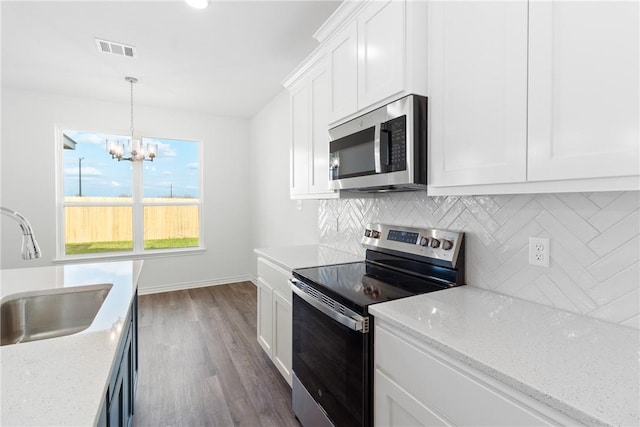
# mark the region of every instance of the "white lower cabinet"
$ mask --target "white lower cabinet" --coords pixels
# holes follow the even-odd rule
[[[272,360],[280,372],[291,385],[292,347],[292,303],[282,296],[279,292],[275,291],[272,299],[273,321],[273,345]]]
[[[284,269],[263,258],[258,258],[257,301],[257,339],[262,348],[271,359],[279,371],[291,386],[292,344],[292,296],[288,281],[291,277],[291,273]]]
[[[418,400],[379,370],[375,370],[374,383],[376,388],[374,405],[375,409],[375,425],[380,426],[447,426],[452,425],[437,415],[434,411]]]
[[[379,426],[532,426],[576,425],[578,422],[465,364],[421,342],[383,321],[376,320],[375,334],[374,415],[374,425]]]
[[[271,357],[272,355],[273,332],[272,327],[272,308],[273,290],[266,282],[259,278],[257,282],[257,338],[259,343],[265,352]]]

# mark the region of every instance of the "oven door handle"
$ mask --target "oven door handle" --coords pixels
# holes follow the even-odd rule
[[[345,315],[335,310],[329,306],[323,303],[300,288],[296,283],[304,283],[294,279],[290,279],[289,281],[292,291],[311,306],[343,325],[354,331],[364,333],[368,333],[368,319],[357,315],[358,318],[353,318]]]

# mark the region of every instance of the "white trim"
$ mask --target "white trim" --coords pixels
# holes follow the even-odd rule
[[[145,295],[168,292],[175,291],[222,285],[231,284],[242,282],[251,281],[251,277],[248,275],[243,276],[235,276],[224,278],[199,281],[187,282],[153,286],[147,287],[138,287],[138,291],[139,295]]]
[[[113,261],[120,260],[146,259],[181,256],[200,255],[206,253],[206,248],[202,247],[194,247],[192,248],[179,248],[163,250],[148,250],[143,253],[136,253],[132,251],[128,252],[124,252],[83,255],[77,256],[67,256],[63,258],[56,258],[51,261],[54,263],[59,264],[76,263]]]
[[[287,76],[281,83],[286,89],[290,89],[295,84],[312,68],[319,64],[323,60],[325,60],[325,52],[323,48],[316,48],[308,57],[304,59],[302,63]]]
[[[609,191],[636,191],[640,190],[640,177],[636,176],[629,177],[618,177],[571,180],[548,181],[515,183],[489,184],[466,186],[437,187],[429,185],[426,193],[430,196],[469,195],[512,194],[551,193],[582,192]]]
[[[317,40],[321,44],[329,39],[331,36],[336,34],[338,30],[342,28],[351,22],[356,13],[368,3],[368,1],[362,1],[346,0],[341,4],[313,35],[313,38]]]

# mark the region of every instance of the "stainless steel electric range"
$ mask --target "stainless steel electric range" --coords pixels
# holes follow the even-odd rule
[[[444,230],[411,228],[370,223],[365,230],[361,243],[366,250],[366,261],[293,270],[291,283],[293,294],[293,409],[302,426],[371,426],[373,422],[373,317],[368,314],[369,305],[429,292],[439,291],[464,284],[464,233]]]

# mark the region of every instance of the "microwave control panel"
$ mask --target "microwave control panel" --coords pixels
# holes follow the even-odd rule
[[[389,158],[387,170],[389,172],[406,170],[406,116],[403,115],[388,121],[384,124],[383,131],[388,136],[388,154]]]

